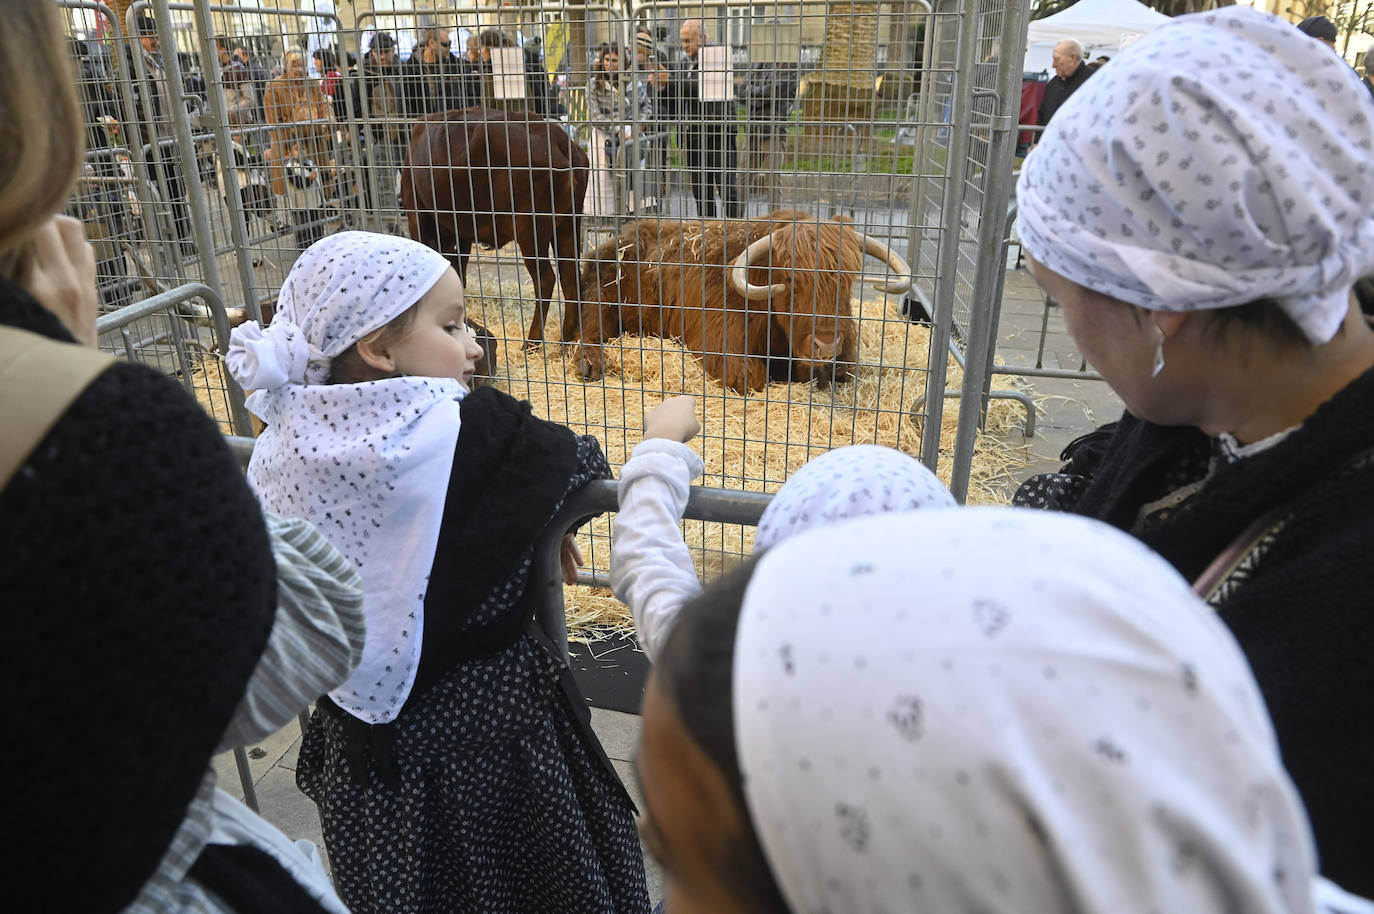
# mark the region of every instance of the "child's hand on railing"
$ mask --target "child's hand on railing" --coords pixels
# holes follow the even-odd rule
[[[576,584],[578,579],[578,571],[584,564],[583,557],[573,535],[569,534],[564,536],[560,551],[560,560],[563,582],[570,585]]]
[[[697,406],[695,397],[686,395],[668,398],[646,416],[644,438],[662,438],[683,442],[689,441],[700,431],[700,425],[697,419]]]

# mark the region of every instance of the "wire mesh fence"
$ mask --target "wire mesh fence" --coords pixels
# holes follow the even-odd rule
[[[899,447],[967,484],[981,453],[972,440],[956,454],[957,418],[944,409],[947,388],[959,388],[964,340],[983,309],[995,309],[985,227],[1000,205],[1003,229],[1011,159],[1001,151],[1017,120],[1001,115],[1008,64],[994,54],[1025,21],[1025,2],[741,3],[707,0],[634,3],[405,4],[375,0],[368,9],[189,3],[59,0],[68,13],[90,125],[88,169],[77,198],[100,253],[102,297],[111,308],[194,280],[222,294],[232,318],[269,318],[278,289],[299,251],[327,233],[354,228],[408,235],[445,253],[466,282],[469,318],[489,332],[497,352],[486,381],[533,403],[537,413],[597,437],[616,468],[640,439],[643,413],[669,394],[694,393],[703,405],[704,485],[738,491],[774,492],[804,461],[838,445],[868,442]],[[685,531],[708,577],[750,547],[751,529],[694,520]],[[151,354],[177,333],[190,333],[211,351],[224,342],[173,310],[143,343]],[[608,567],[608,521],[583,537],[595,584]],[[176,361],[166,370],[214,377],[227,400],[237,395],[220,370]],[[1008,425],[1015,410],[995,408],[991,422]]]

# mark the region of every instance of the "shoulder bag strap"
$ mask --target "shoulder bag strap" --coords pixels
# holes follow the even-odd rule
[[[1301,494],[1267,512],[1250,524],[1216,557],[1195,581],[1192,586],[1193,591],[1210,604],[1227,581],[1240,569],[1263,542],[1278,532],[1288,520],[1301,497]],[[1374,456],[1374,449],[1366,449],[1344,463],[1336,475],[1341,476],[1362,470]]]
[[[0,489],[4,486],[75,399],[114,361],[113,356],[81,345],[57,341],[18,328],[0,327],[0,413],[3,417],[4,434],[0,438]]]

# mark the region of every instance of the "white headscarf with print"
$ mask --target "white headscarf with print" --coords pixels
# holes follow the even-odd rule
[[[326,237],[301,254],[285,281],[273,320],[265,331],[252,321],[234,330],[226,363],[240,386],[253,392],[246,404],[267,426],[256,443],[247,477],[265,508],[281,516],[309,520],[358,568],[363,581],[368,634],[360,667],[330,696],[343,710],[370,724],[388,723],[399,713],[412,688],[420,657],[427,578],[432,566],[460,426],[459,403],[467,389],[455,379],[403,377],[353,384],[327,384],[331,360],[417,303],[451,267],[432,249],[408,239],[362,232],[345,232]]]
[[[977,508],[865,517],[801,534],[773,547],[760,559],[744,598],[734,654],[734,730],[748,810],[771,870],[792,911],[1090,914],[1146,914],[1152,912],[1299,914],[1312,911],[1316,864],[1310,827],[1281,761],[1264,703],[1243,656],[1227,629],[1166,562],[1123,532],[1089,519],[1026,510]]]
[[[1357,74],[1328,47],[1297,31],[1291,24],[1244,6],[1177,18],[1153,32],[1098,71],[1056,113],[1036,150],[1026,160],[1018,186],[1018,232],[1026,251],[1051,270],[1090,290],[1154,311],[1195,311],[1273,299],[1314,344],[1328,343],[1348,313],[1351,285],[1374,268],[1374,110]]]

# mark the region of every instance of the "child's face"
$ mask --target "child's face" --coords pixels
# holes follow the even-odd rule
[[[450,267],[436,284],[418,301],[418,312],[409,333],[390,352],[397,374],[411,376],[453,378],[469,387],[483,351],[470,335],[465,322],[464,290],[456,272]]]

